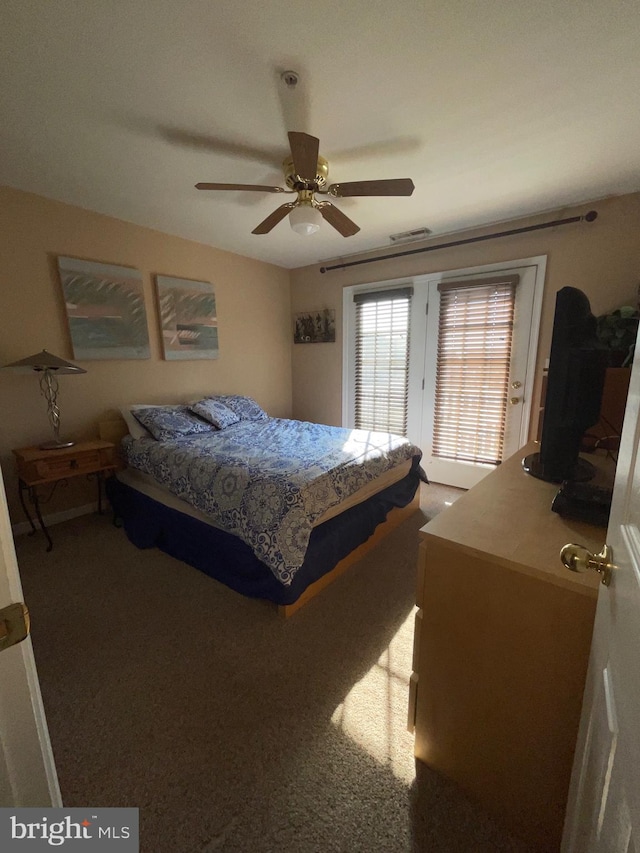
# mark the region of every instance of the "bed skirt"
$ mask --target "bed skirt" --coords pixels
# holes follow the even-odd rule
[[[406,477],[363,502],[330,519],[313,529],[304,562],[288,588],[279,582],[269,568],[256,557],[250,547],[235,536],[162,504],[113,477],[106,482],[106,491],[116,519],[120,520],[130,541],[140,549],[155,547],[205,573],[245,596],[267,599],[277,604],[293,604],[309,585],[330,571],[346,556],[369,538],[391,509],[408,505],[413,499],[420,482],[420,467],[415,459],[412,468]]]

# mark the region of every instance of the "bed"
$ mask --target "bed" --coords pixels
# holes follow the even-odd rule
[[[243,594],[273,601],[287,616],[378,540],[383,527],[394,527],[416,508],[415,500],[420,480],[425,478],[420,466],[421,451],[407,439],[385,433],[351,430],[267,416],[254,401],[234,395],[200,400],[203,405],[130,408],[139,428],[127,417],[131,433],[122,439],[122,452],[127,467],[108,483],[107,495],[130,540],[140,548],[158,547]],[[175,430],[176,417],[186,419],[185,431]]]

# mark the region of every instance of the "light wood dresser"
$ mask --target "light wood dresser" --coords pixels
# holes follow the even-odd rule
[[[605,540],[606,529],[563,519],[549,509],[558,486],[529,477],[521,468],[521,458],[537,448],[532,442],[421,529],[418,567],[417,610],[408,727],[415,727],[415,757],[456,782],[509,830],[545,853],[559,849],[590,647],[599,580],[598,574],[574,574],[563,567],[558,556],[562,546],[572,541],[599,552]],[[598,460],[600,481],[613,477],[612,464]]]

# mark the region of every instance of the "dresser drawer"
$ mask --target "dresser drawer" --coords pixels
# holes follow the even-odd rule
[[[413,651],[412,668],[415,672],[419,670],[419,663],[421,643],[421,636],[423,620],[423,612],[420,608],[415,614],[414,629],[414,638]]]
[[[13,450],[16,457],[19,477],[26,486],[30,487],[91,473],[113,471],[117,466],[114,444],[104,441],[87,441],[65,448],[57,448],[49,450],[33,447]]]
[[[427,547],[425,542],[421,541],[419,545],[417,563],[416,604],[418,608],[424,608],[425,577],[427,556]]]
[[[415,730],[415,725],[417,705],[418,684],[419,678],[418,673],[414,672],[410,675],[409,690],[408,711],[407,720],[407,730],[412,734]]]
[[[72,476],[78,474],[92,472],[104,466],[101,460],[100,451],[95,451],[81,452],[72,456],[71,454],[59,457],[53,457],[47,460],[42,459],[35,462],[36,470],[39,477],[43,479],[51,478],[61,478],[65,476]]]

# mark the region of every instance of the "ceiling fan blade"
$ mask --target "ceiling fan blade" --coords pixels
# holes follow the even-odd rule
[[[273,168],[279,168],[282,161],[281,145],[273,149],[253,146],[231,137],[225,138],[213,135],[186,130],[175,126],[160,125],[154,130],[170,143],[188,146],[195,149],[227,155],[237,158],[263,163]]]
[[[315,181],[317,172],[319,143],[319,139],[302,132],[289,132],[288,137],[295,170],[297,175],[304,180],[311,181]]]
[[[377,196],[411,196],[415,188],[412,180],[407,177],[402,179],[389,179],[349,182],[332,184],[326,191],[334,197]]]
[[[291,210],[297,206],[297,202],[290,202],[282,205],[275,210],[254,229],[251,233],[260,235],[268,233],[283,219],[288,215]]]
[[[286,192],[285,188],[265,185],[241,184],[213,183],[202,182],[195,184],[195,188],[201,190],[220,190],[243,191],[252,191],[274,193]]]
[[[351,236],[357,233],[361,229],[355,223],[340,210],[329,202],[323,202],[317,205],[324,219],[345,237]]]

